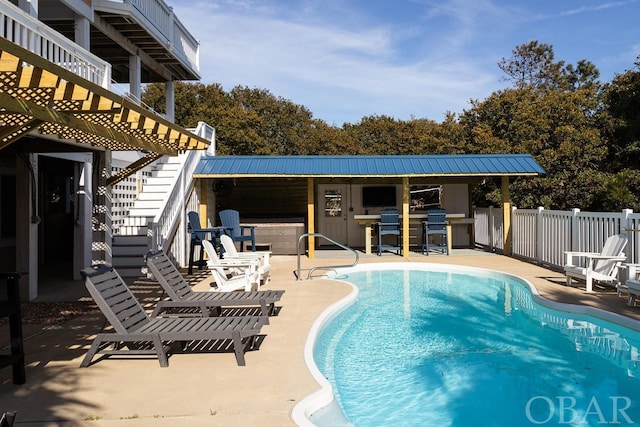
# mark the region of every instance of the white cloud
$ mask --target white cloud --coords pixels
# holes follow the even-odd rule
[[[176,15],[201,42],[201,71],[203,84],[220,83],[228,90],[237,85],[268,89],[275,95],[287,98],[310,109],[316,117],[337,125],[347,122],[355,122],[365,116],[376,114],[393,116],[404,119],[414,116],[441,120],[446,110],[459,112],[466,107],[469,98],[488,96],[496,82],[496,76],[475,67],[471,61],[446,46],[450,53],[438,49],[414,62],[395,63],[402,47],[394,43],[395,31],[388,25],[348,28],[326,22],[303,19],[288,21],[269,11],[247,13],[247,8],[225,10],[215,3],[206,8],[191,4],[174,7]]]
[[[507,0],[399,0],[392,4],[387,0],[371,0],[366,3],[341,0],[282,0],[266,2],[262,0],[168,0],[179,18],[201,43],[201,72],[203,84],[220,83],[228,90],[237,85],[261,88],[305,106],[317,117],[333,124],[359,121],[362,117],[377,114],[406,119],[413,116],[442,120],[446,111],[460,112],[468,106],[468,99],[483,99],[504,86],[497,63],[517,46],[535,40],[553,45],[558,59],[573,62],[585,58],[599,67],[605,81],[634,64],[628,59],[631,51],[636,51],[640,28],[636,24],[639,0],[585,0],[578,9],[565,10],[562,2],[514,2]]]
[[[580,7],[575,9],[568,10],[560,13],[561,16],[575,15],[578,14],[590,12],[596,12],[608,9],[626,6],[633,3],[635,3],[639,0],[628,0],[626,1],[606,2],[594,5]]]

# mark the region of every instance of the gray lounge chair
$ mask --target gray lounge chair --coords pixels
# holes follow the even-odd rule
[[[87,367],[97,353],[109,355],[157,355],[161,367],[168,367],[168,360],[166,343],[175,342],[184,343],[194,341],[232,340],[238,366],[245,366],[244,351],[254,346],[256,337],[268,318],[263,316],[221,317],[168,317],[150,318],[121,277],[111,266],[105,264],[83,269],[81,273],[85,280],[85,284],[90,294],[113,328],[114,332],[102,332],[97,335],[80,366]]]
[[[152,317],[172,308],[197,308],[202,315],[211,315],[211,309],[215,310],[214,314],[220,314],[223,307],[237,307],[260,306],[262,315],[267,316],[276,314],[275,303],[281,299],[285,290],[275,290],[240,292],[197,292],[192,290],[190,285],[185,281],[183,276],[163,251],[151,251],[146,254],[147,266],[154,277],[161,285],[169,297],[170,301],[160,301],[154,310]]]

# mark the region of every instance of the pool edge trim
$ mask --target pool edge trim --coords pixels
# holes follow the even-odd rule
[[[335,399],[332,386],[320,371],[314,360],[313,353],[315,344],[320,330],[326,323],[338,314],[353,304],[356,300],[360,290],[354,285],[348,282],[326,276],[325,279],[340,281],[347,284],[351,287],[351,291],[348,295],[331,305],[321,313],[319,317],[315,320],[308,334],[304,349],[304,357],[307,368],[316,381],[319,385],[320,389],[306,396],[293,407],[291,414],[291,418],[298,426],[307,427],[315,427],[315,424],[308,418],[314,413],[331,404]]]

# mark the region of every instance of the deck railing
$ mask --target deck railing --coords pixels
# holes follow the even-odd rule
[[[111,65],[97,57],[54,30],[7,1],[0,1],[0,36],[46,59],[51,62],[72,72],[81,77],[105,88],[109,88],[111,81]]]
[[[147,29],[155,34],[156,39],[160,41],[165,41],[169,50],[179,59],[189,65],[194,72],[199,73],[199,43],[187,30],[175,15],[172,8],[166,4],[163,0],[123,0],[123,2],[131,5],[134,11],[137,11],[135,18],[140,22],[148,22]]]
[[[513,208],[512,213],[512,255],[559,269],[564,266],[564,251],[600,252],[606,239],[611,235],[621,233],[629,235],[629,242],[625,250],[628,262],[640,263],[640,232],[636,231],[640,229],[640,214],[627,209],[618,213],[600,212],[583,212],[578,209],[570,211],[546,210],[542,208],[534,209],[521,209]],[[474,213],[475,223],[475,243],[490,250],[503,251],[502,232],[503,219],[501,208],[476,208]]]

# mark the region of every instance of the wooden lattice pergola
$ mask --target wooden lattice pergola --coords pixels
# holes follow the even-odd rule
[[[129,151],[143,151],[149,153],[142,158],[108,179],[107,185],[113,184],[164,155],[175,155],[184,150],[206,149],[210,142],[161,117],[156,113],[108,90],[5,39],[0,36],[0,151],[20,138],[37,130],[42,136],[51,135],[73,143],[112,150]]]

